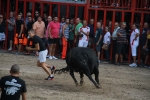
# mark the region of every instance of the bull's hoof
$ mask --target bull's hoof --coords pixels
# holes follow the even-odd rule
[[[78,82],[74,83],[77,85],[75,86],[79,86]]]
[[[84,81],[80,81],[80,85],[83,86],[84,85]]]
[[[102,88],[101,87],[101,85],[98,85],[98,84],[94,86],[98,89]]]

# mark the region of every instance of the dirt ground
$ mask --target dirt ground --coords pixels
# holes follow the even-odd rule
[[[55,79],[52,81],[46,81],[43,79],[47,77],[47,74],[40,68],[36,67],[36,57],[32,56],[17,55],[5,53],[0,53],[0,77],[4,76],[5,75],[9,75],[9,70],[12,64],[17,64],[21,67],[21,72],[20,77],[26,81],[27,87],[27,100],[80,100],[150,100],[150,69],[142,68],[131,68],[127,66],[120,66],[120,67],[109,64],[100,64],[99,69],[100,73],[99,77],[102,88],[103,89],[96,89],[92,83],[86,76],[84,78],[85,82],[84,86],[82,86],[76,87],[72,79],[69,74],[55,75]],[[48,64],[57,66],[57,69],[62,68],[66,66],[66,64],[64,60],[49,60],[48,58],[47,62]],[[78,74],[74,74],[78,80],[80,79]]]

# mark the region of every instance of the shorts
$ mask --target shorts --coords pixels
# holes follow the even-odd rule
[[[40,51],[39,54],[38,60],[41,62],[39,63],[46,62],[46,58],[48,51],[46,50],[42,51]]]
[[[87,47],[88,45],[88,41],[84,40],[79,40],[78,47]]]
[[[49,43],[52,44],[58,44],[59,39],[57,38],[52,38],[54,39],[49,39]]]
[[[99,52],[100,52],[101,48],[101,44],[99,43],[100,44],[96,45],[96,51]]]
[[[13,41],[14,39],[14,30],[12,31],[8,31],[8,37],[9,41]]]
[[[131,50],[132,56],[137,56],[137,49],[138,45],[131,45]]]
[[[123,44],[117,43],[117,46],[116,49],[117,47],[116,54],[125,54],[125,48],[126,44]]]
[[[0,41],[4,41],[6,37],[4,32],[2,33],[0,33]]]
[[[23,40],[24,34],[22,34],[22,35],[19,39],[18,37],[18,33],[15,34],[14,43],[15,45],[19,44],[23,44]]]

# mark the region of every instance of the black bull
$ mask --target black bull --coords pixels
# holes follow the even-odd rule
[[[59,69],[61,70],[57,70],[54,72],[59,74],[63,73],[71,71],[70,72],[70,74],[74,81],[77,86],[78,86],[78,83],[74,75],[74,72],[79,72],[80,74],[80,79],[81,77],[80,84],[81,85],[83,85],[84,82],[83,79],[84,74],[92,81],[96,88],[100,88],[99,77],[99,69],[98,71],[99,64],[98,59],[95,52],[93,52],[95,51],[89,48],[75,47],[77,48],[73,48],[67,55],[66,59],[67,67],[65,68]],[[95,74],[95,82],[93,79],[91,75],[94,74]]]

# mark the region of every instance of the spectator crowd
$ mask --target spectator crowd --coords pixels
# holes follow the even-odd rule
[[[89,24],[86,20],[82,20],[82,22],[80,18],[75,19],[71,19],[63,17],[61,17],[61,21],[57,16],[48,16],[45,12],[43,17],[39,15],[41,14],[37,11],[35,11],[35,16],[33,19],[30,12],[28,12],[25,19],[23,18],[23,14],[19,13],[15,19],[14,14],[15,13],[11,12],[10,13],[10,18],[5,20],[3,19],[3,15],[0,15],[0,48],[3,48],[5,44],[6,34],[5,36],[6,29],[9,29],[8,30],[8,36],[7,40],[9,45],[8,51],[14,50],[13,49],[13,45],[14,43],[16,49],[17,49],[16,55],[19,55],[23,47],[29,46],[32,47],[34,43],[33,43],[32,39],[28,35],[28,31],[32,29],[35,31],[35,35],[36,35],[42,39],[44,45],[47,47],[48,51],[47,58],[52,59],[59,59],[55,56],[56,52],[60,54],[61,54],[61,59],[65,59],[66,57],[67,52],[68,52],[74,47],[89,47],[96,50],[97,55],[99,60],[100,54],[101,56],[101,49],[105,50],[104,51],[104,55],[106,59],[103,63],[109,63],[110,57],[110,49],[111,45],[113,46],[112,59],[112,63],[119,66],[123,63],[123,60],[127,59],[128,55],[129,47],[130,44],[132,57],[133,59],[133,63],[128,66],[133,67],[137,67],[137,48],[139,48],[140,46],[141,52],[141,58],[142,62],[141,66],[143,67],[147,66],[148,61],[150,52],[150,29],[148,21],[144,23],[143,31],[142,32],[140,36],[139,23],[136,23],[132,25],[132,29],[130,29],[130,27],[128,23],[124,22],[118,22],[112,23],[112,22],[108,20],[107,23],[106,27],[103,26],[103,20],[99,20],[97,23],[97,26],[94,26],[94,19],[90,19]],[[26,51],[25,55],[29,55],[31,51]],[[38,51],[35,51],[37,56],[38,56]],[[8,28],[7,28],[6,27],[6,23],[8,23]],[[114,25],[114,29],[112,29],[112,25]],[[95,32],[94,27],[97,27]],[[101,62],[100,60],[98,61]]]

